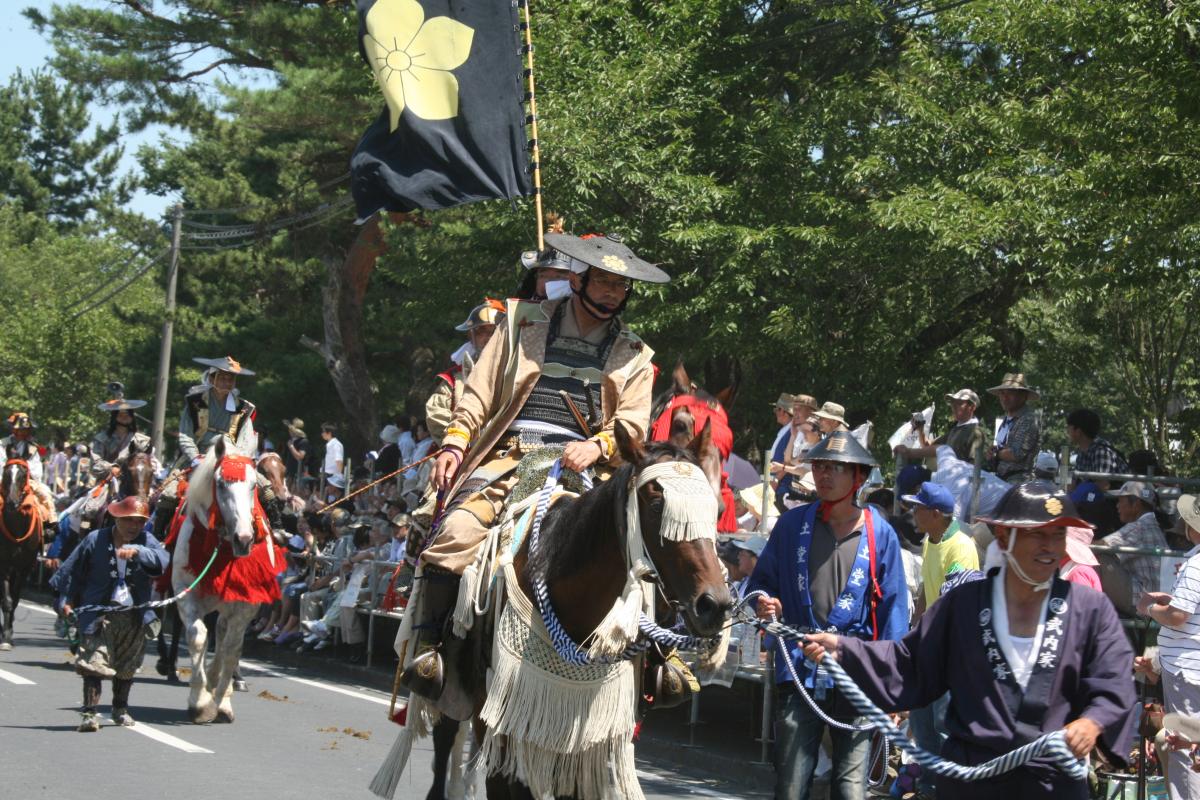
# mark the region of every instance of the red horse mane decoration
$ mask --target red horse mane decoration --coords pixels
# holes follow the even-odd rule
[[[693,394],[675,396],[651,426],[650,441],[666,441],[670,439],[675,411],[682,407],[688,409],[694,420],[693,434],[703,431],[706,424],[710,426],[711,441],[718,451],[723,463],[731,454],[733,443],[733,436],[725,409],[715,400],[711,402]],[[733,492],[728,483],[728,475],[722,470],[721,491],[724,510],[718,522],[718,531],[723,533],[737,531],[737,517]]]
[[[219,552],[204,581],[197,587],[198,591],[217,596],[224,602],[269,603],[281,598],[277,577],[287,568],[283,550],[275,553],[275,564],[272,565],[266,541],[272,534],[266,514],[255,490],[253,508],[254,542],[248,555],[235,558],[229,542],[221,536],[220,529],[224,523],[216,497],[216,482],[218,478],[226,483],[256,481],[256,471],[253,459],[243,456],[227,455],[219,462],[213,485],[213,494],[206,525],[195,523],[187,554],[189,571],[198,576],[216,548]],[[167,540],[173,542],[185,515],[180,513]]]

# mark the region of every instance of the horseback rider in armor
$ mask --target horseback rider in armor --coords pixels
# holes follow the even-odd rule
[[[498,300],[489,299],[472,309],[467,319],[454,329],[467,334],[467,341],[451,355],[452,366],[437,376],[437,387],[426,403],[426,421],[429,432],[435,443],[440,443],[451,420],[459,399],[462,395],[466,379],[483,350],[492,337],[505,312],[505,305]]]
[[[242,454],[253,456],[257,448],[257,438],[253,424],[257,410],[253,403],[241,396],[235,384],[239,376],[251,377],[256,374],[229,356],[220,359],[194,358],[194,362],[207,368],[199,384],[188,388],[179,424],[179,453],[172,473],[166,480],[156,508],[153,530],[156,538],[162,538],[178,506],[178,480],[188,474],[220,436],[226,436]],[[282,527],[277,510],[271,510],[279,504],[267,502],[275,498],[269,483],[263,476],[258,475],[259,498],[271,519],[272,528]]]
[[[26,412],[15,412],[6,420],[10,430],[9,435],[0,439],[0,444],[8,458],[15,458],[23,460],[28,464],[30,479],[40,482],[43,476],[43,466],[38,445],[33,438],[33,431],[36,426]]]
[[[138,431],[137,416],[131,412],[146,405],[147,401],[125,398],[123,383],[114,381],[108,384],[110,399],[98,405],[99,410],[111,413],[108,425],[96,433],[92,441],[93,458],[100,463],[100,471],[107,472],[112,467],[121,467],[128,458],[131,450],[137,452],[150,452],[151,440],[149,436]]]
[[[51,522],[56,516],[53,494],[43,482],[43,465],[38,444],[33,440],[33,431],[36,426],[26,412],[14,412],[7,420],[11,433],[0,440],[6,459],[21,459],[27,464],[29,484],[38,500],[38,505],[44,522]]]
[[[554,253],[543,253],[526,268],[553,261],[570,269],[570,293],[565,297],[540,301],[509,300],[506,315],[470,373],[443,439],[431,481],[446,499],[446,512],[431,544],[421,555],[423,597],[414,630],[416,660],[404,671],[403,681],[409,689],[434,700],[440,695],[445,679],[441,652],[448,617],[456,599],[462,572],[471,563],[517,482],[516,469],[522,455],[543,447],[562,448],[562,465],[578,473],[597,465],[605,469],[619,464],[613,431],[619,419],[634,437],[644,438],[648,427],[653,379],[652,350],[624,326],[619,316],[627,304],[635,280],[667,284],[670,276],[635,255],[617,235],[582,237],[553,232],[544,238]]]

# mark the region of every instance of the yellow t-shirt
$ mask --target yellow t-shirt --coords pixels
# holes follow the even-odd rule
[[[979,570],[978,552],[973,540],[960,530],[959,522],[956,518],[951,524],[939,542],[933,543],[926,537],[922,551],[922,577],[927,609],[938,599],[943,584],[950,573],[968,569]]]

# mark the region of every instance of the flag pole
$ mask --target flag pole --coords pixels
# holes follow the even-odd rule
[[[526,70],[528,77],[528,88],[531,131],[531,155],[533,162],[533,177],[537,232],[537,250],[544,250],[544,231],[543,210],[541,186],[540,147],[538,139],[538,123],[535,90],[534,61],[529,0],[522,0],[524,15],[524,24],[526,59]]]

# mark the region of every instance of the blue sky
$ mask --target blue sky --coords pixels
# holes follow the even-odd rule
[[[30,71],[44,65],[52,54],[52,49],[48,42],[31,27],[25,17],[13,12],[16,4],[13,0],[5,0],[11,12],[6,14],[0,22],[0,73],[5,80],[19,69]],[[130,205],[131,209],[152,218],[161,217],[175,198],[154,196],[138,191]],[[121,165],[122,172],[133,173],[139,172],[134,155],[139,146],[157,139],[157,134],[151,131],[123,136],[124,156]],[[93,119],[102,123],[110,122],[116,109],[100,106],[92,108]]]

